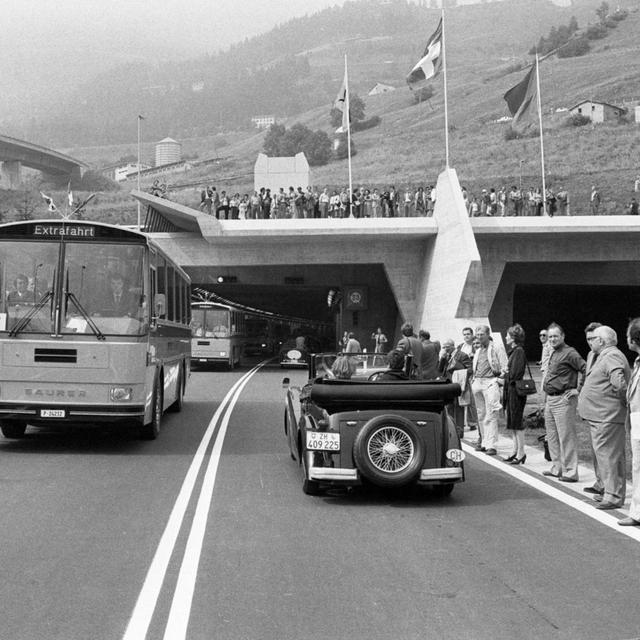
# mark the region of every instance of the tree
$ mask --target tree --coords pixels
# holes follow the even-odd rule
[[[335,157],[340,160],[348,157],[348,141],[346,133],[340,134],[338,145],[335,151]],[[356,151],[352,138],[351,145],[351,155],[352,157],[356,155]]]
[[[36,209],[36,201],[33,196],[34,195],[26,190],[21,195],[21,197],[15,208],[16,212],[16,220],[30,220],[34,218],[33,215]]]
[[[415,102],[420,103],[430,99],[434,94],[434,88],[430,85],[426,85],[418,89],[413,90],[412,94]]]
[[[272,124],[268,130],[263,145],[263,151],[267,156],[276,157],[280,156],[281,141],[285,134],[286,129],[284,125],[280,124]]]
[[[325,132],[318,130],[309,134],[302,149],[310,166],[319,166],[327,164],[331,157],[332,151],[330,138]]]
[[[599,19],[603,25],[606,21],[607,17],[609,13],[609,6],[607,2],[603,1],[600,6],[595,12]]]
[[[575,33],[578,29],[578,24],[577,20],[575,16],[572,16],[569,23],[568,27],[571,34]]]

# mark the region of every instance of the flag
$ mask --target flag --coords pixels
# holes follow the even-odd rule
[[[504,94],[504,98],[507,103],[508,108],[513,118],[513,124],[517,124],[521,118],[525,116],[529,110],[530,106],[536,97],[537,93],[536,82],[536,65],[533,65],[526,76],[516,85],[510,89]]]
[[[48,211],[53,213],[57,211],[57,208],[53,201],[51,197],[48,196],[41,191],[40,190],[41,195],[45,201],[48,206]]]
[[[73,194],[70,185],[70,181],[68,184],[68,203],[69,207],[73,207]]]
[[[406,79],[407,83],[412,90],[420,88],[430,79],[436,76],[442,69],[443,52],[442,31],[442,17],[436,29],[429,39],[426,46],[422,57],[408,75]]]
[[[347,104],[347,70],[345,65],[345,73],[342,85],[334,102],[334,108],[342,112],[342,124],[336,131],[336,133],[341,133],[348,130],[350,119],[350,113],[348,113]]]
[[[145,117],[139,114],[137,115],[139,116],[137,116],[139,120],[145,120]]]

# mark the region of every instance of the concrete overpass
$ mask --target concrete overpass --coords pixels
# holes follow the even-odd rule
[[[1,172],[3,185],[12,188],[17,188],[21,182],[21,167],[25,166],[35,169],[52,176],[61,176],[68,179],[81,178],[83,172],[87,165],[66,155],[39,145],[9,137],[0,135],[0,160],[2,164]]]
[[[139,192],[133,195],[148,208],[148,229],[160,245],[189,272],[194,282],[229,298],[278,311],[326,319],[326,292],[336,286],[347,292],[356,289],[365,293],[364,307],[343,300],[342,327],[355,330],[369,348],[369,334],[379,325],[389,334],[396,334],[405,319],[439,337],[459,337],[463,326],[486,323],[502,334],[513,322],[520,322],[528,333],[527,346],[533,355],[538,351],[537,330],[555,319],[566,327],[568,340],[583,348],[582,327],[594,319],[623,331],[630,316],[640,315],[640,219],[628,216],[540,218],[468,218],[455,171],[449,168],[440,175],[437,187],[438,198],[433,218],[352,219],[338,220],[264,220],[220,221],[196,210]]]

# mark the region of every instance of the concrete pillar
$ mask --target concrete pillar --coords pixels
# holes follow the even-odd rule
[[[439,175],[436,190],[437,195],[434,216],[438,226],[438,234],[434,242],[432,251],[427,254],[421,281],[417,307],[418,327],[424,328],[440,339],[448,338],[459,339],[463,327],[489,323],[483,271],[478,248],[464,202],[460,185],[455,170],[448,168]]]
[[[21,161],[3,161],[1,169],[3,188],[14,189],[20,188],[21,183]]]

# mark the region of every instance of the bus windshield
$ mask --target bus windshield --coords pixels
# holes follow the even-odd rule
[[[193,337],[205,337],[224,338],[229,336],[229,310],[222,308],[192,308],[192,322],[191,324]]]
[[[139,335],[144,331],[145,299],[143,271],[144,247],[138,244],[108,243],[8,241],[0,241],[0,271],[3,295],[0,304],[0,331],[24,333],[100,334]]]

